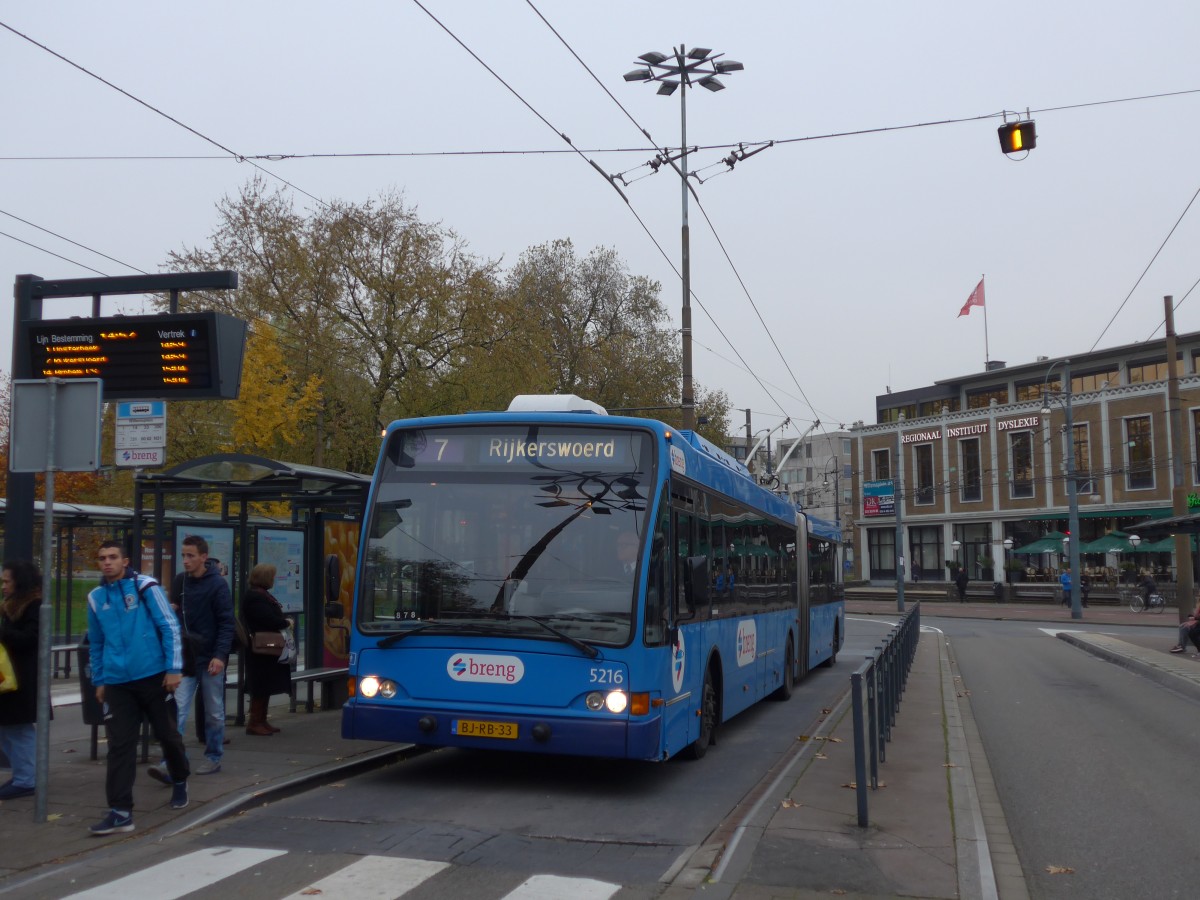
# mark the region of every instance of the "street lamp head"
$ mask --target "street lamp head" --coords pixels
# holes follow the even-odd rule
[[[1133,534],[1128,537],[1129,542],[1134,549],[1138,547],[1142,539],[1138,534]]]
[[[1052,413],[1048,403],[1044,401],[1043,406],[1040,413],[1044,416],[1048,416]]]
[[[952,546],[956,551],[962,546],[960,541],[956,539],[952,542]]]
[[[661,64],[669,58],[666,55],[657,51],[648,51],[637,58],[651,65]]]
[[[725,85],[718,80],[715,76],[706,76],[699,81],[700,86],[714,93],[719,91],[725,89]]]
[[[693,48],[687,54],[688,58],[695,60],[703,60],[709,56],[712,52],[711,48]]]
[[[660,84],[656,93],[659,95],[670,96],[678,89],[680,82],[674,81],[667,81],[663,80]]]
[[[626,73],[623,77],[625,81],[630,82],[649,80],[654,76],[649,68],[636,69]]]
[[[732,72],[744,70],[744,65],[740,62],[729,60],[719,60],[714,63],[714,68],[718,74],[727,74]]]
[[[1011,551],[1014,545],[1014,542],[1012,538],[1007,538],[1003,541],[1003,545],[1007,551]]]

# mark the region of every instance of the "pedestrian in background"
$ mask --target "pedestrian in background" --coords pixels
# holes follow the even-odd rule
[[[969,577],[965,568],[961,567],[958,570],[954,580],[959,594],[960,603],[965,603],[969,581]]]
[[[918,558],[914,555],[912,563],[912,579],[913,583],[919,583],[922,573],[922,567]]]
[[[1068,607],[1071,603],[1072,577],[1069,567],[1063,570],[1059,577],[1062,594],[1062,604]]]
[[[276,567],[269,564],[257,564],[251,571],[248,578],[249,588],[242,599],[241,617],[252,646],[245,655],[246,673],[246,690],[250,697],[250,711],[246,731],[248,735],[269,736],[281,730],[268,722],[269,701],[272,695],[291,693],[291,654],[286,650],[277,657],[253,652],[253,635],[257,632],[278,632],[286,636],[290,634],[290,622],[285,615],[281,604],[270,592],[276,576]]]
[[[206,761],[196,768],[196,775],[219,773],[222,763],[225,726],[225,672],[235,633],[233,606],[229,586],[220,573],[217,561],[208,559],[208,541],[197,535],[187,535],[182,542],[181,559],[185,574],[182,584],[181,621],[194,657],[194,666],[185,673],[176,696],[180,731],[186,729],[186,718],[194,696],[199,690],[203,697]]]
[[[89,593],[87,611],[90,660],[96,699],[109,712],[106,796],[110,810],[103,820],[89,828],[92,834],[99,835],[133,831],[133,786],[136,774],[138,733],[143,718],[147,718],[156,740],[162,745],[173,787],[170,807],[177,810],[188,806],[187,779],[190,772],[184,745],[165,697],[180,685],[182,664],[180,624],[156,580],[133,570],[121,543],[112,539],[101,544],[97,556],[102,578],[101,584]]]
[[[0,787],[0,800],[8,800],[33,795],[35,788],[39,621],[41,601],[41,574],[35,565],[25,561],[12,561],[4,563],[2,577],[3,602],[0,606],[0,642],[8,654],[13,667],[17,689],[0,695],[0,748],[9,760],[13,776]]]

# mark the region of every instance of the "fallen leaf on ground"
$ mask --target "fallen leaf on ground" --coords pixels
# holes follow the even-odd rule
[[[790,798],[785,798],[781,803],[781,808],[795,808],[802,805]]]
[[[856,789],[858,784],[855,782],[851,782],[840,785],[845,788]]]
[[[1063,866],[1047,865],[1044,870],[1049,874],[1074,874],[1074,868]]]
[[[840,743],[844,741],[840,738],[832,736],[826,738],[829,742]]]
[[[300,892],[300,894],[305,896],[314,895],[319,895],[324,892],[320,889],[314,888],[310,888]]]
[[[77,749],[73,748],[67,748],[60,751],[63,753],[75,753]]]
[[[54,813],[47,816],[47,821],[52,821],[57,820],[62,818],[62,814]]]
[[[797,740],[801,742],[806,742],[810,740],[810,737],[807,735],[798,735]]]
[[[819,752],[815,754],[815,758],[823,760],[828,759],[827,755]]]
[[[824,715],[827,715],[831,713],[832,709],[830,708],[822,708],[821,712],[823,716]]]
[[[951,763],[944,763],[943,766],[947,768],[955,768],[959,767],[955,764]]]

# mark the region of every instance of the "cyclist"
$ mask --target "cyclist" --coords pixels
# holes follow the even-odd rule
[[[1151,573],[1147,572],[1143,574],[1141,585],[1144,597],[1144,609],[1150,608],[1151,604],[1151,596],[1157,592],[1157,585]]]

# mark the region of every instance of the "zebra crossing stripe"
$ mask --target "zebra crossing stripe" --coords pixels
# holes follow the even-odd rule
[[[560,900],[565,897],[569,897],[573,900],[608,900],[620,890],[620,886],[591,879],[569,878],[550,875],[537,875],[528,879],[503,898],[503,900]]]
[[[214,847],[186,854],[89,890],[70,895],[66,900],[128,900],[132,897],[160,900],[175,900],[267,860],[284,855],[287,851],[250,848]]]
[[[341,897],[353,897],[357,900],[391,900],[414,888],[448,867],[448,863],[414,859],[377,856],[366,856],[284,899],[289,900],[309,900],[312,896]]]

